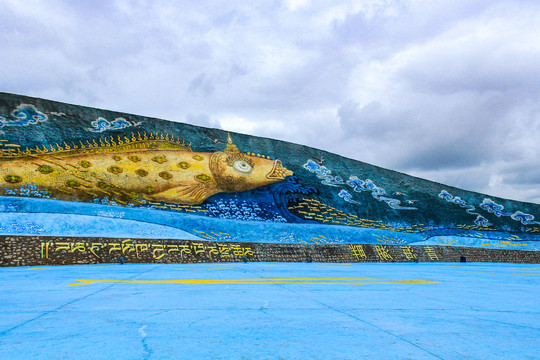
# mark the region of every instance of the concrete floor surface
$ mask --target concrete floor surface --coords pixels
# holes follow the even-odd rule
[[[325,359],[540,359],[540,265],[482,263],[338,264],[316,263],[221,263],[223,264],[106,265],[0,268],[0,359]]]

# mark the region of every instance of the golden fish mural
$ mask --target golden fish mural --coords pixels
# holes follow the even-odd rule
[[[106,196],[123,204],[134,203],[144,203],[145,200],[192,205],[200,204],[209,197],[220,192],[236,192],[245,191],[280,181],[294,172],[284,168],[280,160],[272,160],[239,152],[229,135],[225,150],[216,152],[193,152],[190,145],[158,138],[140,138],[121,142],[108,141],[100,147],[97,143],[79,146],[59,147],[53,151],[43,150],[29,151],[13,156],[0,158],[0,193],[6,195],[7,190],[19,189],[29,183],[47,191],[54,199],[76,201],[87,201]]]

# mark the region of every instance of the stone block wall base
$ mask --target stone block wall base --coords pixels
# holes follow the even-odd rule
[[[436,246],[353,244],[314,245],[270,243],[246,243],[199,241],[168,239],[130,239],[82,237],[0,236],[0,266],[72,265],[81,264],[116,263],[122,261],[126,263],[204,263],[227,262],[333,262],[337,263],[348,262],[493,262],[518,263],[540,263],[540,251],[505,250],[468,247]]]

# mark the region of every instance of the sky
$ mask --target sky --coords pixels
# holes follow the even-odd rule
[[[0,0],[0,91],[125,112],[294,142],[448,185],[505,198],[540,204],[540,1],[476,0],[317,1],[303,0],[234,1],[86,0],[70,1]]]

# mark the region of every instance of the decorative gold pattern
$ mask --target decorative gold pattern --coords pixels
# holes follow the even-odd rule
[[[123,172],[123,169],[121,167],[115,166],[111,166],[106,169],[111,173],[115,174],[119,174]]]
[[[74,180],[69,180],[65,182],[66,186],[73,188],[77,188],[81,185],[78,181]]]
[[[41,165],[38,169],[39,172],[43,174],[49,174],[53,172],[53,168],[51,166],[47,165]]]
[[[137,169],[135,172],[138,176],[143,177],[147,176],[148,175],[148,171],[147,171],[143,169]]]
[[[167,161],[166,157],[163,155],[158,155],[160,156],[156,156],[152,158],[152,162],[153,161],[159,164],[162,164]]]
[[[166,180],[170,180],[172,178],[172,174],[170,174],[170,173],[166,171],[163,171],[158,174],[162,179]]]
[[[112,136],[103,137],[98,139],[99,145],[94,139],[90,141],[89,140],[67,143],[63,142],[63,147],[57,144],[48,146],[43,145],[32,148],[27,147],[23,149],[20,145],[14,144],[0,144],[0,156],[5,157],[19,157],[25,155],[40,155],[61,152],[65,154],[82,151],[88,153],[114,152],[135,149],[177,149],[185,151],[192,151],[192,142],[186,143],[185,139],[181,139],[168,134],[149,132],[144,131],[124,135],[123,139],[118,135],[116,139]]]
[[[195,178],[196,180],[202,183],[207,183],[211,181],[212,179],[212,177],[205,174],[198,174],[200,175],[196,175]]]
[[[22,181],[22,178],[20,176],[16,175],[6,175],[4,178],[5,181],[9,183],[18,183]]]
[[[289,206],[289,210],[298,217],[308,220],[316,221],[320,223],[360,227],[365,228],[369,228],[406,233],[419,233],[432,229],[424,224],[415,224],[408,227],[395,227],[380,220],[363,219],[353,214],[349,214],[330,206],[316,200],[304,198],[295,205]],[[391,238],[384,236],[382,238],[378,235],[374,235],[380,242],[389,243],[398,243],[397,239]],[[482,231],[495,231],[492,228],[482,227]],[[471,236],[473,235],[457,234],[461,236]],[[462,227],[460,224],[458,228]]]
[[[90,162],[86,160],[82,160],[78,163],[84,168],[88,168],[92,166],[91,162]]]
[[[106,182],[100,181],[98,182],[97,183],[98,188],[103,189],[107,188],[109,186]]]

